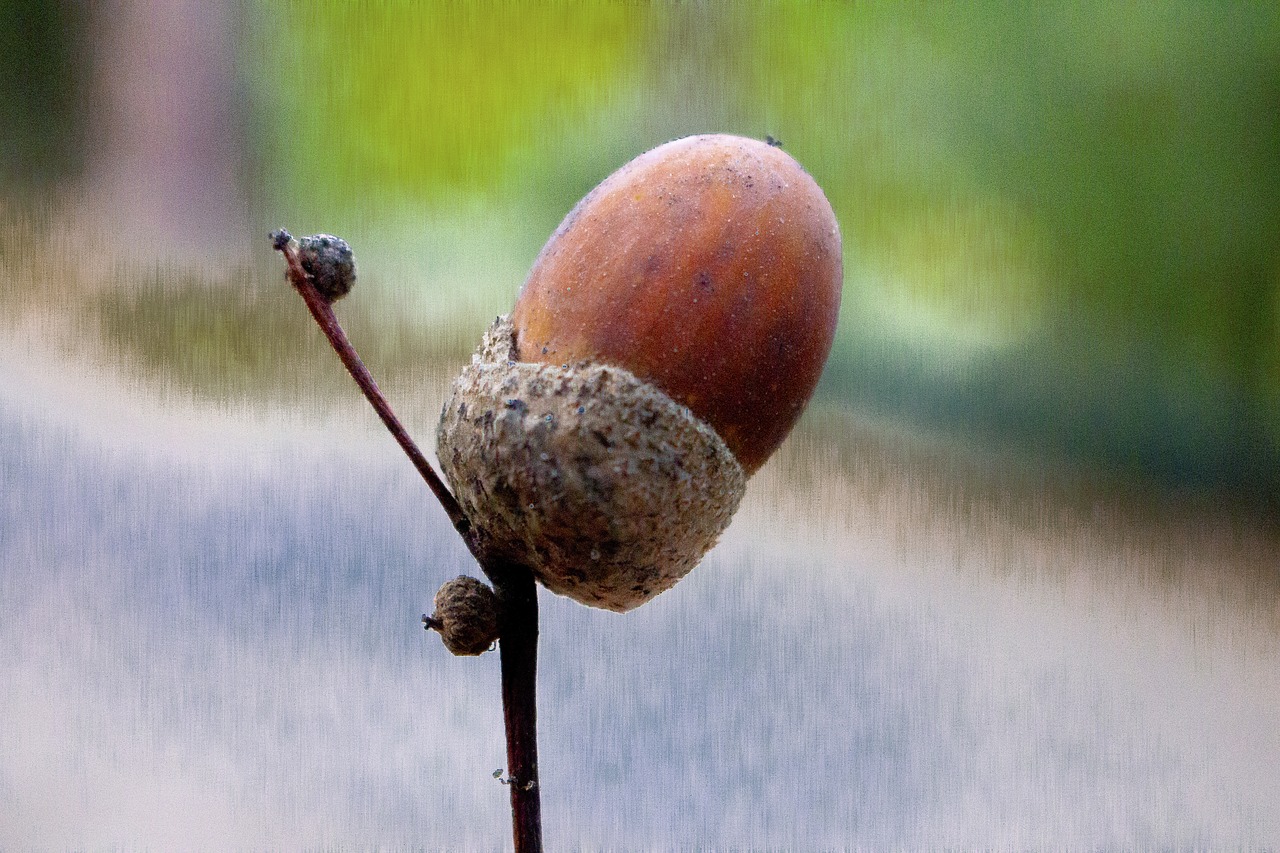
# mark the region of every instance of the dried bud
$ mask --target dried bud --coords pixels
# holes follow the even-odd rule
[[[302,238],[298,242],[298,258],[304,270],[309,274],[316,289],[325,300],[331,303],[346,295],[353,288],[356,278],[356,268],[352,250],[346,241],[333,235],[321,234]]]
[[[431,617],[423,619],[427,627],[438,631],[446,648],[454,655],[465,656],[479,655],[488,650],[498,638],[498,602],[494,591],[477,579],[465,576],[460,576],[443,584],[434,597],[435,612]]]

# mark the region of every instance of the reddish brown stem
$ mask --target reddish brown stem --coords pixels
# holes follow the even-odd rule
[[[497,560],[486,553],[483,540],[472,526],[457,501],[401,424],[341,327],[328,301],[315,288],[286,232],[273,233],[273,246],[285,255],[288,277],[347,369],[390,432],[418,470],[496,590],[502,609],[500,646],[503,701],[515,853],[540,853],[542,846],[536,727],[536,670],[538,627],[536,587],[532,573],[527,567]]]
[[[415,466],[474,555],[479,559],[471,525],[455,498],[400,422],[338,322],[330,304],[318,292],[301,264],[294,246],[286,242],[280,249],[286,260],[288,279],[302,297],[310,312],[345,366],[386,427]]]
[[[532,573],[524,566],[508,566],[494,572],[496,589],[503,611],[500,643],[504,719],[507,736],[507,754],[514,846],[517,853],[539,853],[542,849],[541,820],[536,728],[536,667],[538,632],[538,616],[536,588]]]

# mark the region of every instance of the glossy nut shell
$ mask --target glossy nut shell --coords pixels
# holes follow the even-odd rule
[[[842,283],[841,239],[834,214],[821,189],[796,161],[779,148],[738,136],[708,135],[676,140],[643,154],[611,175],[575,207],[542,250],[521,292],[512,316],[519,344],[518,360],[554,364],[588,361],[619,366],[652,383],[710,424],[729,446],[749,475],[757,469],[788,434],[812,394],[833,341]]]

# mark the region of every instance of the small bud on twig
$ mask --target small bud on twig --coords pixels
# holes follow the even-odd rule
[[[353,253],[348,243],[340,237],[324,234],[320,234],[299,239],[298,257],[303,269],[309,274],[316,289],[325,300],[331,303],[346,295],[354,286],[356,278],[356,268]]]
[[[445,583],[436,594],[434,600],[436,610],[432,616],[423,618],[424,627],[439,632],[447,649],[454,655],[478,655],[490,649],[498,637],[498,601],[492,589],[477,579],[465,576],[460,576]]]

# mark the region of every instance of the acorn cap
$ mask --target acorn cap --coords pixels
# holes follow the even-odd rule
[[[657,388],[621,368],[585,362],[560,366],[518,362],[513,328],[507,317],[499,317],[487,332],[471,361],[454,383],[438,426],[438,457],[463,511],[499,555],[528,566],[548,589],[588,605],[621,612],[632,609],[675,584],[697,564],[727,526],[743,495],[746,477],[740,464],[716,432]]]

